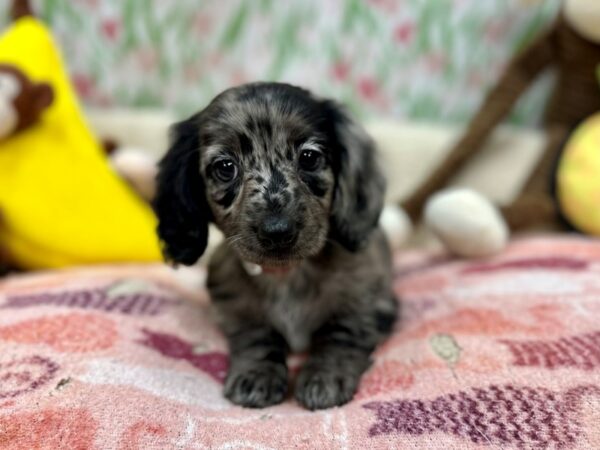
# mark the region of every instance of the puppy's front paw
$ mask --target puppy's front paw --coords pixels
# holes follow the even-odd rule
[[[295,395],[297,401],[310,410],[324,409],[342,405],[350,401],[353,397],[356,390],[360,376],[343,372],[335,369],[331,370],[326,370],[306,367],[299,374],[296,386]]]
[[[241,406],[255,408],[261,408],[281,403],[285,397],[287,390],[287,371],[285,366],[272,364],[257,364],[253,367],[246,366],[238,368],[231,368],[228,374],[225,382],[224,393],[227,398],[234,403]]]

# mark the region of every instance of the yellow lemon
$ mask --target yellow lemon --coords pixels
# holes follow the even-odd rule
[[[559,204],[564,215],[573,226],[586,234],[600,236],[600,113],[597,113],[579,125],[567,142],[558,168],[557,179],[557,191]]]

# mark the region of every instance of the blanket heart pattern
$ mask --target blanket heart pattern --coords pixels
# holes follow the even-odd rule
[[[456,449],[600,449],[600,309],[600,241],[574,236],[560,235],[514,240],[502,254],[486,260],[464,261],[429,252],[399,252],[394,259],[394,289],[403,307],[393,334],[374,354],[372,365],[363,378],[353,401],[342,407],[312,413],[303,409],[290,397],[280,405],[261,410],[250,410],[231,405],[222,395],[223,381],[229,364],[226,341],[211,319],[208,296],[203,289],[191,290],[173,270],[161,265],[98,267],[19,275],[0,280],[0,449],[76,449],[344,449],[433,448]],[[290,358],[291,373],[302,360],[295,355]]]

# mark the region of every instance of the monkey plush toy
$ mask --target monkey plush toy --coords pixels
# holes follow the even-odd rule
[[[415,221],[424,209],[424,222],[446,245],[450,251],[463,256],[481,256],[494,253],[503,247],[507,239],[509,229],[515,231],[539,225],[558,224],[561,210],[560,203],[554,199],[551,186],[564,143],[572,130],[579,122],[600,110],[600,91],[596,77],[597,66],[600,62],[600,0],[564,0],[557,20],[509,63],[507,69],[487,96],[466,130],[441,163],[404,203],[404,210]],[[510,204],[498,210],[482,195],[466,189],[442,190],[452,176],[475,155],[494,128],[509,112],[521,95],[544,69],[555,68],[557,78],[545,114],[543,124],[548,141],[542,157],[526,182],[519,196]]]
[[[24,73],[12,65],[0,64],[0,140],[8,137],[34,124],[40,117],[43,111],[51,105],[54,96],[52,88],[47,83],[34,83],[26,77]]]
[[[21,71],[12,65],[0,64],[0,141],[7,138],[20,131],[25,129],[34,124],[52,103],[54,96],[52,88],[47,83],[34,83]],[[7,250],[0,246],[0,275],[10,267],[10,259]],[[0,227],[2,220],[2,215],[0,210]]]

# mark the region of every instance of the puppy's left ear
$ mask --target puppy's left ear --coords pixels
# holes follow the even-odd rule
[[[330,136],[332,133],[335,144],[333,159],[333,168],[336,174],[336,186],[333,198],[330,233],[332,238],[351,251],[359,250],[377,224],[383,206],[385,187],[385,180],[376,161],[376,147],[374,142],[363,127],[351,118],[347,111],[342,106],[331,101],[324,101],[324,106],[328,112],[328,117],[331,123]]]
[[[163,253],[167,261],[189,265],[193,265],[205,251],[208,240],[208,226],[213,217],[205,195],[204,181],[200,172],[200,139],[199,132],[201,113],[176,124],[171,128],[171,146],[159,165],[157,180],[157,191],[152,204],[159,221],[158,234],[163,246]]]

